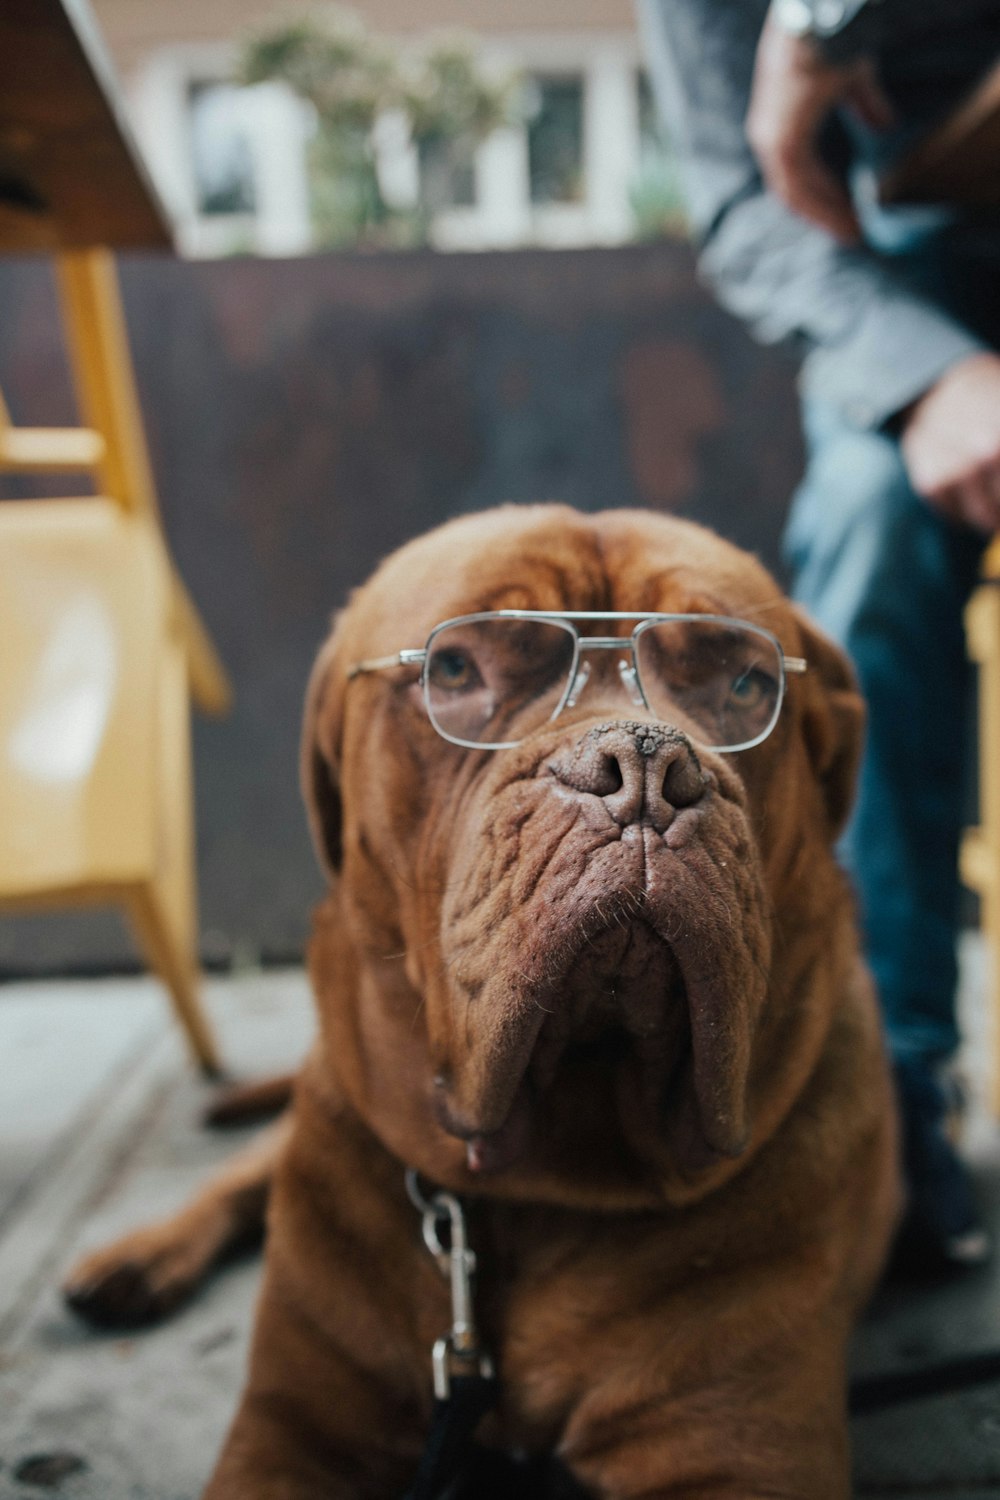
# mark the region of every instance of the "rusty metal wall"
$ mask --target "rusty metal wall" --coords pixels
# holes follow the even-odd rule
[[[196,760],[202,923],[207,958],[287,959],[300,953],[309,907],[320,890],[297,793],[297,741],[304,682],[330,613],[382,555],[408,537],[456,513],[506,500],[559,499],[587,509],[636,504],[692,515],[757,551],[774,567],[784,510],[802,462],[791,370],[781,355],[757,348],[698,286],[687,246],[670,244],[628,249],[445,256],[430,253],[191,263],[136,257],[121,264],[125,301],[166,526],[181,569],[234,675],[238,705],[229,720],[196,725]],[[19,421],[50,424],[73,418],[49,270],[43,261],[0,264],[0,382]],[[128,965],[132,946],[115,918],[0,919],[0,974]],[[0,495],[19,492],[8,478]]]

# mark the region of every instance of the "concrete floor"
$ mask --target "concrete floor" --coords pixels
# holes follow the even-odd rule
[[[62,1308],[56,1290],[60,1274],[80,1251],[175,1205],[208,1168],[232,1152],[235,1134],[201,1130],[198,1113],[209,1092],[188,1067],[158,986],[147,979],[4,985],[0,997],[0,1500],[23,1500],[53,1492],[63,1500],[195,1500],[212,1465],[241,1383],[258,1275],[257,1261],[247,1261],[220,1274],[190,1308],[152,1332],[125,1338],[89,1332]],[[854,1419],[857,1500],[983,1500],[1000,1495],[1000,1388],[1000,1381],[951,1395],[921,1399]],[[859,1375],[913,1369],[944,1358],[1000,1348],[1000,1264],[934,1290],[882,1292],[857,1337],[853,1363]],[[297,970],[210,981],[208,1002],[233,1071],[248,1077],[291,1065],[302,1052],[312,1026],[306,983]],[[981,1108],[986,1046],[982,1006],[984,954],[971,938],[963,948],[963,1018],[967,1037],[966,1066],[975,1098],[965,1143],[992,1223],[1000,1243],[1000,1133]]]

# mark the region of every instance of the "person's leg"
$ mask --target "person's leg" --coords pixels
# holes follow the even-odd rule
[[[968,673],[961,612],[975,580],[982,542],[938,517],[911,489],[895,443],[889,437],[845,427],[832,413],[813,409],[806,415],[811,458],[790,518],[785,544],[794,575],[793,593],[853,658],[868,705],[867,741],[855,812],[843,842],[842,856],[856,884],[869,959],[876,978],[893,1056],[947,1057],[958,1043],[954,1017],[958,899],[957,849],[962,818]]]
[[[953,1052],[958,1041],[954,1010],[959,889],[957,855],[963,808],[968,673],[961,613],[976,576],[982,542],[941,519],[912,491],[895,442],[885,435],[851,429],[825,409],[811,409],[806,418],[810,462],[786,529],[787,556],[794,575],[793,593],[853,658],[868,705],[868,732],[856,806],[841,852],[855,884],[868,955],[878,987],[904,1108],[907,1162],[915,1198],[920,1196],[915,1173],[936,1179],[928,1188],[944,1201],[951,1194],[937,1158],[943,1102],[933,1068]],[[962,1184],[954,1205],[942,1209],[946,1222],[959,1226],[972,1204]],[[933,1136],[932,1148],[911,1138],[925,1123]],[[944,1174],[961,1170],[951,1157]]]

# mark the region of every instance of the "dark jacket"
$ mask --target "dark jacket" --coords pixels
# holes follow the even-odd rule
[[[953,209],[879,209],[874,190],[878,176],[933,124],[947,115],[1000,55],[1000,0],[884,0],[843,7],[849,23],[837,46],[838,58],[850,50],[850,41],[873,56],[898,120],[889,131],[875,135],[846,111],[837,111],[822,141],[823,152],[848,174],[864,227],[863,246],[849,249],[794,214],[766,190],[744,132],[756,48],[768,0],[636,0],[653,86],[684,172],[692,226],[701,248],[701,267],[720,299],[764,341],[795,340],[803,353],[802,394],[833,405],[855,426],[881,426],[928,388],[955,361],[995,344],[1000,327],[1000,293],[990,290],[1000,279],[1000,223],[986,226]]]

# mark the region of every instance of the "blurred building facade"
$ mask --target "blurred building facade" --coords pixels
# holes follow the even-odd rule
[[[467,172],[455,174],[449,204],[434,215],[430,238],[436,248],[465,250],[622,244],[634,239],[675,209],[668,156],[656,124],[639,57],[631,0],[499,0],[492,5],[445,0],[357,0],[350,7],[376,37],[402,49],[417,49],[437,34],[466,36],[484,74],[520,78],[522,106],[517,123],[493,132],[478,148]],[[303,253],[314,247],[306,157],[312,125],[309,109],[278,83],[240,90],[232,82],[241,41],[248,33],[317,8],[266,0],[93,0],[93,7],[128,94],[136,133],[178,228],[180,248],[190,255]],[[378,136],[379,173],[386,196],[402,206],[419,202],[423,164],[407,134],[388,121]]]

